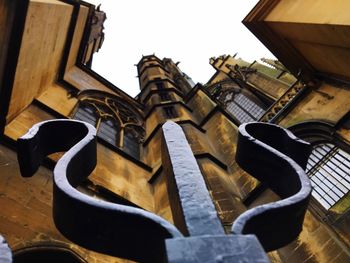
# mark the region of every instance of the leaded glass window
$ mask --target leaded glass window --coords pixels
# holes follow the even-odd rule
[[[140,154],[140,145],[144,139],[145,133],[143,120],[139,112],[131,105],[126,101],[121,98],[102,92],[94,92],[88,91],[79,96],[79,102],[73,115],[73,118],[79,120],[87,122],[96,127],[97,131],[97,136],[106,142],[121,149],[133,157],[139,160]],[[89,95],[84,94],[89,92]]]
[[[225,102],[226,110],[234,116],[240,123],[244,123],[259,120],[262,115],[264,114],[265,110],[262,108],[251,99],[249,97],[242,93],[230,93],[228,94],[227,94]]]
[[[126,131],[124,137],[124,143],[123,147],[125,152],[126,152],[130,155],[136,158],[138,158],[140,154],[140,149],[137,137],[137,134],[134,134],[134,132],[128,128],[126,128]]]
[[[94,108],[88,105],[81,104],[76,111],[74,117],[75,119],[87,122],[94,126],[96,126],[96,124],[97,116],[96,116]]]
[[[97,134],[100,138],[102,138],[106,141],[113,145],[118,145],[120,132],[120,127],[113,119],[107,118],[109,119],[105,119],[101,120],[99,128]]]
[[[242,89],[239,85],[231,81],[225,82],[219,84],[212,89],[212,94],[219,102],[224,109],[234,117],[240,123],[244,123],[258,120],[262,117],[265,112],[266,108],[267,108],[261,100],[251,92],[246,89]]]
[[[315,145],[314,149],[309,158],[306,171],[310,178],[313,188],[312,195],[324,208],[329,209],[343,197],[347,194],[350,188],[350,155],[341,149],[329,143]]]

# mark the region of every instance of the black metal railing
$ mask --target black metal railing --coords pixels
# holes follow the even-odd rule
[[[168,122],[163,125],[163,141],[162,158],[167,178],[167,188],[176,227],[167,221],[156,215],[138,208],[97,200],[76,190],[75,187],[87,177],[96,165],[96,129],[91,125],[83,122],[71,120],[53,120],[37,124],[25,135],[18,140],[18,158],[22,175],[26,177],[33,175],[46,155],[59,151],[68,151],[57,163],[54,172],[53,215],[55,224],[61,233],[73,242],[88,249],[118,257],[144,262],[214,262],[219,259],[223,262],[234,262],[239,260],[269,262],[265,252],[282,247],[297,237],[301,230],[303,221],[311,191],[310,182],[304,171],[311,148],[308,144],[296,138],[287,130],[275,125],[259,123],[248,123],[240,126],[236,159],[240,166],[253,176],[265,183],[281,197],[280,201],[267,204],[250,209],[237,218],[233,224],[232,234],[225,234],[205,184],[203,177],[185,136],[180,126],[173,122]]]

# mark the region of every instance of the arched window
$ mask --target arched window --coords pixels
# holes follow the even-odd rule
[[[120,97],[114,96],[105,92],[88,90],[90,91],[82,91],[78,96],[79,101],[73,113],[72,117],[75,119],[87,122],[96,127],[97,131],[97,136],[104,141],[112,145],[117,147],[138,160],[140,156],[140,145],[143,141],[145,136],[144,123],[141,115],[137,108],[130,103]]]
[[[334,127],[330,124],[323,122],[312,121],[298,124],[289,129],[297,136],[309,142],[313,145],[313,150],[309,158],[307,165],[306,172],[310,178],[313,187],[312,196],[326,211],[332,208],[348,194],[350,189],[350,155],[349,146],[339,138],[334,136],[335,132]],[[343,207],[342,210],[346,211],[349,207]]]
[[[267,107],[260,99],[251,92],[246,89],[242,89],[239,85],[234,82],[230,80],[231,81],[223,81],[211,88],[211,92],[214,97],[226,111],[230,113],[240,124],[243,123],[259,120],[266,111]]]
[[[337,202],[349,192],[350,186],[350,155],[336,146],[330,143],[323,143],[314,146],[312,153],[309,158],[306,171],[310,178],[313,188],[312,195],[324,208],[329,209]]]

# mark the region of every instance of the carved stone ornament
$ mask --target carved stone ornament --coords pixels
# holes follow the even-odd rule
[[[237,64],[233,65],[229,65],[229,64],[225,66],[229,69],[230,69],[230,76],[234,78],[237,78],[241,80],[246,81],[246,78],[247,74],[248,74],[256,72],[256,69],[254,69],[244,66],[240,66]]]

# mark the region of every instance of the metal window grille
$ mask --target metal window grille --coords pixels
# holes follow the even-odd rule
[[[309,158],[306,171],[310,178],[313,189],[312,195],[321,205],[327,209],[331,208],[338,201],[347,194],[350,188],[350,155],[332,144],[319,144],[314,149]]]

